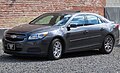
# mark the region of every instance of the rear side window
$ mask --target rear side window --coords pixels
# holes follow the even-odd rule
[[[98,20],[99,24],[103,23],[103,22],[99,17]]]
[[[86,24],[90,25],[99,24],[99,22],[102,23],[97,19],[99,18],[93,15],[88,15],[86,16],[87,20],[87,23]]]

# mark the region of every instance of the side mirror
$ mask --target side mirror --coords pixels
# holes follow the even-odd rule
[[[70,29],[71,28],[76,28],[77,26],[77,24],[69,24],[67,27],[68,32]]]
[[[70,27],[75,28],[77,27],[77,24],[70,24]]]

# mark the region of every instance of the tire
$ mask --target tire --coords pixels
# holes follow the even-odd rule
[[[54,39],[51,43],[49,48],[48,55],[48,59],[50,59],[55,60],[60,59],[60,58],[62,54],[63,46],[60,39]]]
[[[108,54],[112,52],[114,45],[114,40],[112,36],[111,35],[107,35],[104,40],[102,44],[102,45],[101,49],[99,49],[101,53]]]

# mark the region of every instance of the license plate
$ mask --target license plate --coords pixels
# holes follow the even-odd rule
[[[7,49],[11,50],[15,50],[15,44],[12,44],[8,43],[7,45]]]

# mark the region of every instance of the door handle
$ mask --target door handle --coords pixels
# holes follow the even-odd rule
[[[87,33],[90,31],[86,30],[84,31]]]
[[[85,34],[89,32],[90,31],[86,30],[83,32]]]
[[[105,28],[101,28],[100,31],[103,31],[104,29]]]

